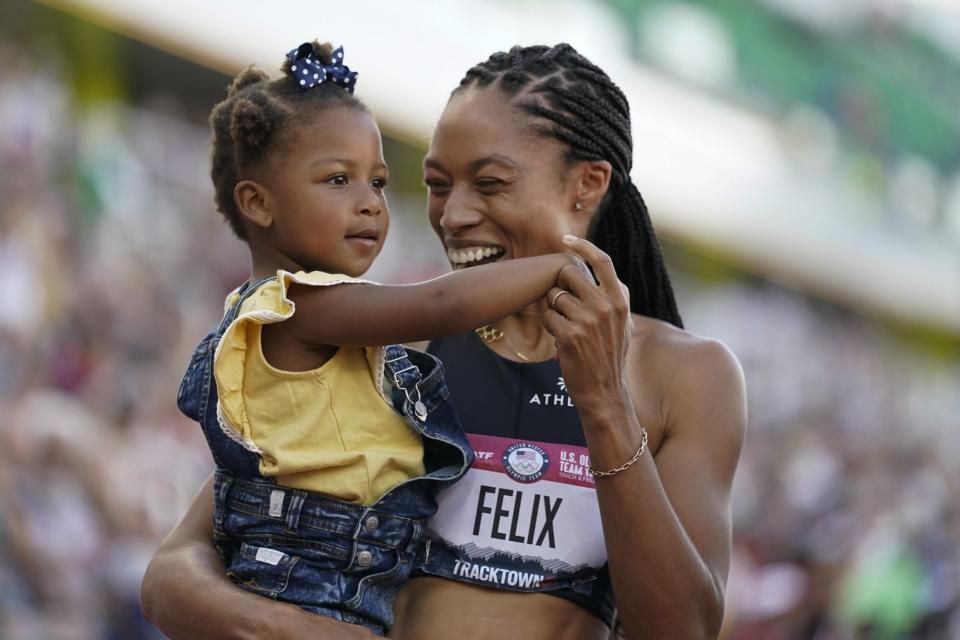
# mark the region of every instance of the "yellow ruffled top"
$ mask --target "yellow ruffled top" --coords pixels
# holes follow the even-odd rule
[[[260,457],[259,469],[262,475],[275,477],[279,485],[317,492],[360,504],[374,504],[389,488],[424,472],[422,439],[404,419],[395,412],[383,390],[383,348],[340,347],[331,359],[315,370],[299,372],[279,370],[268,363],[263,354],[260,337],[263,324],[281,322],[295,314],[295,305],[286,295],[291,284],[329,286],[347,283],[372,283],[340,274],[278,271],[277,277],[264,283],[244,301],[237,316],[218,343],[214,359],[214,373],[218,394],[218,420],[226,434]],[[238,295],[236,291],[226,298],[227,307],[236,302]]]

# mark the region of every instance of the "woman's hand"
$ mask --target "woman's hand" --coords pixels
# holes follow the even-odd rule
[[[582,415],[586,412],[601,411],[630,398],[624,380],[624,366],[632,328],[628,290],[618,279],[610,257],[590,242],[573,236],[565,236],[564,241],[572,252],[580,257],[592,268],[598,283],[578,269],[565,268],[558,274],[558,285],[547,293],[548,308],[543,317],[543,323],[548,332],[555,337],[558,349],[558,358],[568,393]]]

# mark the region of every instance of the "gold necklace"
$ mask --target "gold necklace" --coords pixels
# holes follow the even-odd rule
[[[504,331],[491,325],[485,325],[485,326],[475,329],[475,333],[487,344],[492,344],[503,339],[509,348],[524,362],[530,362],[529,358],[517,349],[507,337]]]

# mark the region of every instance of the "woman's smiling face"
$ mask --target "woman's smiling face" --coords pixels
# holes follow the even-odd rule
[[[458,92],[449,102],[436,128],[424,163],[425,181],[428,188],[428,215],[433,228],[443,242],[452,266],[458,268],[497,260],[533,256],[565,251],[561,237],[567,233],[583,236],[586,232],[587,220],[575,211],[574,185],[564,158],[565,146],[557,140],[537,135],[530,130],[530,116],[517,109],[497,87],[472,88]]]

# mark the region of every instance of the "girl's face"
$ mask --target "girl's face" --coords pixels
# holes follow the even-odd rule
[[[433,228],[443,242],[454,269],[498,260],[533,256],[565,251],[561,236],[569,232],[583,237],[588,221],[574,213],[574,186],[564,161],[565,148],[559,141],[529,133],[530,117],[518,111],[496,87],[460,91],[449,102],[435,130],[429,151],[424,161],[425,181],[428,188],[428,215]]]
[[[356,276],[365,273],[381,250],[388,229],[389,215],[384,190],[388,177],[379,130],[371,115],[354,109],[334,108],[321,112],[309,120],[295,126],[292,139],[272,162],[266,183],[274,208],[273,222],[268,231],[268,241],[271,247],[304,271],[317,270]]]

